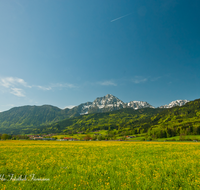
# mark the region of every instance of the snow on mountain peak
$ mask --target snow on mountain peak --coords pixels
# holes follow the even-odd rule
[[[132,101],[127,104],[128,107],[132,107],[133,109],[137,109],[149,107],[150,108],[155,108],[153,106],[146,102],[142,101]]]
[[[190,101],[187,100],[177,100],[173,101],[167,105],[160,106],[159,108],[171,108],[177,106],[182,106],[186,104],[186,103]]]
[[[103,97],[99,97],[94,100],[93,105],[99,107],[100,109],[106,107],[117,107],[121,106],[124,107],[124,102],[121,101],[121,100],[114,96],[110,94],[107,94],[107,95]]]
[[[78,105],[80,106],[75,106],[78,111],[80,115],[91,113],[118,110],[122,108],[132,108],[136,110],[138,109],[145,108],[155,108],[147,102],[141,101],[131,101],[127,103],[125,103],[116,97],[111,94],[107,94],[107,95],[102,97],[98,97],[92,102],[88,102]],[[171,103],[167,105],[161,106],[158,108],[171,108],[175,106],[182,106],[189,102],[188,100],[175,100],[177,101],[172,101]]]

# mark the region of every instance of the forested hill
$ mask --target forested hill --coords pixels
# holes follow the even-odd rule
[[[98,130],[102,129],[109,130],[117,129],[121,131],[125,131],[129,134],[134,134],[148,132],[148,135],[154,138],[170,137],[183,134],[184,136],[189,134],[193,135],[200,134],[200,99],[197,100],[189,102],[185,105],[179,108],[179,106],[167,109],[158,109],[146,108],[135,110],[130,108],[126,108],[116,111],[109,112],[105,113],[101,113],[85,115],[77,117],[66,119],[62,121],[43,126],[39,128],[35,129],[35,132],[39,133],[39,131],[44,133],[48,132],[78,132],[83,131],[85,132]]]
[[[167,109],[165,108],[144,108],[136,110],[129,108],[125,108],[111,112],[87,114],[86,115],[76,116],[78,112],[77,110],[68,109],[62,110],[56,107],[47,105],[41,106],[26,106],[13,108],[8,111],[0,113],[0,133],[16,134],[41,133],[74,133],[83,131],[84,132],[102,130],[100,129],[110,130],[117,129],[118,131],[125,131],[130,134],[134,134],[148,132],[148,135],[154,138],[175,136],[182,134],[200,134],[200,99],[189,102],[183,106],[179,107],[179,106]],[[75,116],[77,117],[70,117]]]
[[[67,109],[63,110],[53,106],[47,105],[42,106],[28,106],[16,107],[4,112],[0,113],[0,133],[14,134],[43,133],[58,133],[62,132],[94,130],[103,129],[109,129],[107,128],[115,129],[129,127],[130,129],[144,127],[145,131],[149,126],[148,123],[151,117],[163,109],[145,108],[136,110],[129,108],[121,109],[117,111],[113,111],[102,113],[79,115],[78,107],[75,107],[75,109]],[[144,122],[140,127],[141,119],[147,119],[148,117],[148,121],[144,120]]]
[[[155,138],[170,137],[178,135],[195,135],[200,134],[200,99],[199,99],[192,101],[181,107],[175,107],[170,109],[166,109],[161,112],[152,118],[150,123],[151,127],[149,130],[148,134]]]
[[[19,134],[23,131],[21,130],[26,131],[26,129],[34,128],[39,126],[42,124],[47,123],[54,122],[65,119],[67,116],[68,118],[68,113],[69,109],[62,110],[56,107],[48,105],[44,105],[42,106],[28,106],[16,107],[4,112],[0,113],[0,133],[17,134],[15,133]]]
[[[151,118],[163,110],[164,109],[156,108],[158,109],[150,108],[146,108],[135,110],[131,108],[126,108],[115,111],[103,113],[99,113],[84,115],[76,117],[66,119],[62,121],[54,123],[55,124],[46,125],[42,126],[31,131],[33,133],[59,133],[61,132],[74,133],[82,131],[84,132],[100,130],[104,129],[107,130],[111,130],[115,129],[119,130],[123,130],[125,129],[134,133],[145,132],[150,128],[149,124],[151,120]]]

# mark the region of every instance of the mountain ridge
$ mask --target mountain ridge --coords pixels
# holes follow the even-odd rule
[[[192,101],[183,106],[178,106],[170,108],[145,108],[139,109],[125,108],[109,112],[88,114],[82,115],[77,117],[69,118],[51,124],[43,125],[39,128],[32,129],[32,133],[38,133],[42,131],[45,133],[62,133],[73,134],[85,132],[92,132],[100,130],[108,130],[108,132],[112,131],[117,134],[124,135],[142,134],[144,133],[152,139],[161,138],[166,138],[181,135],[200,135],[200,99]]]
[[[88,102],[78,105],[71,109],[76,109],[80,110],[80,113],[78,114],[82,115],[90,113],[100,113],[108,111],[112,111],[117,110],[123,108],[131,108],[135,109],[148,108],[146,107],[152,108],[156,108],[147,102],[143,101],[131,101],[126,103],[121,100],[113,95],[111,94],[107,94],[107,95],[102,97],[98,97],[92,102]],[[182,106],[189,102],[188,100],[176,100],[174,101],[173,101],[167,105],[164,105],[157,108],[169,108],[177,106]]]
[[[59,108],[59,107],[47,104],[41,105],[28,105],[13,107],[8,110],[4,111],[0,111],[0,114],[8,111],[14,108],[19,108],[29,106],[35,107],[50,106],[57,108],[61,110],[72,110],[78,107],[78,110],[83,109],[83,112],[78,114],[82,115],[88,111],[89,106],[90,107],[99,107],[99,109],[105,108],[103,106],[103,104],[99,104],[100,100],[102,103],[102,99],[103,101],[107,101],[103,99],[108,98],[109,101],[109,98],[116,100],[114,102],[109,104],[105,105],[105,107],[109,107],[124,108],[130,108],[137,109],[149,107],[151,108],[157,108],[153,106],[152,105],[145,101],[137,101],[135,100],[125,103],[121,100],[115,96],[111,94],[107,94],[107,95],[102,97],[98,97],[92,102],[88,102],[82,103],[78,105],[71,108],[66,107],[64,108]],[[182,106],[189,102],[191,102],[187,100],[177,100],[173,101],[168,104],[159,106],[158,108],[171,108],[177,106]],[[85,110],[86,112],[84,112]]]
[[[124,103],[123,101],[116,97],[110,94],[105,95],[107,96],[96,98],[93,102],[89,102],[83,103],[70,109],[69,108],[61,109],[55,106],[47,105],[38,106],[34,106],[26,105],[27,106],[14,107],[9,110],[0,113],[0,133],[16,133],[22,129],[26,128],[27,129],[41,127],[41,125],[46,125],[52,123],[58,122],[67,118],[71,118],[83,115],[95,113],[99,113],[110,112],[126,108],[130,108],[134,110],[139,110],[144,108],[148,108],[157,109],[150,105],[149,103],[141,101],[132,101],[128,103]],[[163,109],[162,107],[158,109]],[[177,104],[172,104],[175,105]]]
[[[189,102],[188,100],[177,100],[170,102],[168,105],[164,105],[159,107],[160,108],[171,108],[177,106],[182,106]]]

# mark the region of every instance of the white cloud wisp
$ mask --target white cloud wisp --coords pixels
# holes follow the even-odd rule
[[[103,82],[99,82],[100,85],[105,86],[117,86],[117,84],[111,81],[105,81]]]
[[[1,78],[0,81],[0,85],[4,86],[4,87],[8,88],[18,85],[22,85],[22,86],[31,88],[31,86],[27,85],[27,84],[23,79],[11,77],[4,77],[6,78]]]
[[[25,97],[25,95],[22,89],[18,88],[11,88],[10,91],[10,93],[15,95],[16,96],[21,97]]]
[[[0,86],[3,87],[2,91],[11,93],[12,94],[19,97],[25,97],[25,91],[24,93],[25,88],[35,88],[46,91],[53,90],[53,88],[76,88],[76,86],[72,84],[66,83],[60,83],[52,84],[48,86],[36,85],[28,85],[23,79],[14,77],[2,77],[4,78],[0,78]]]
[[[133,80],[132,78],[132,82],[136,84],[143,83],[147,81],[147,78],[142,77],[140,76],[136,76]]]
[[[67,83],[61,84],[63,83],[55,83],[57,84],[52,84],[46,87],[44,86],[36,85],[32,85],[35,87],[45,91],[53,90],[53,88],[76,88],[76,86],[72,84]]]
[[[23,79],[11,77],[6,77],[4,78],[0,78],[0,86],[4,87],[5,88],[12,94],[19,97],[25,97],[25,94],[22,88],[21,87],[31,88],[31,86],[27,85],[27,84]]]

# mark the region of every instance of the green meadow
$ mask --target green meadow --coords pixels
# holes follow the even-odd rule
[[[79,141],[75,142],[43,141],[0,141],[0,189],[23,189],[27,190],[50,189],[102,189],[154,189],[200,189],[200,165],[199,161],[200,153],[200,144],[196,142],[134,142],[100,141],[96,142],[92,141],[86,142]]]

